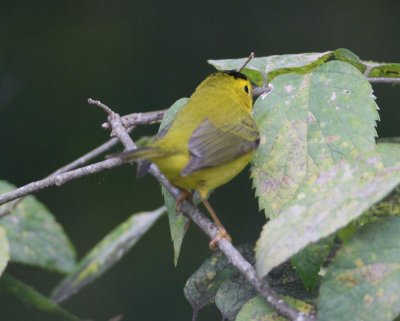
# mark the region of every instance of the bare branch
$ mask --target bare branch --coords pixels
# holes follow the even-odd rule
[[[126,115],[121,117],[121,121],[124,127],[128,128],[132,126],[142,125],[146,125],[158,123],[161,121],[164,116],[165,110],[161,110],[159,111],[155,111],[144,113],[134,113]],[[102,124],[102,128],[105,129],[110,129],[110,123],[106,122]]]
[[[231,243],[224,239],[220,239],[217,243],[218,247],[228,259],[246,278],[250,284],[252,284],[259,294],[263,296],[270,305],[274,307],[279,314],[292,320],[301,321],[308,321],[315,320],[314,315],[307,315],[301,312],[287,304],[266,282],[259,279],[254,268],[240,253]],[[218,229],[199,209],[189,202],[184,201],[180,208],[182,212],[198,225],[201,230],[211,239],[215,239],[218,233]],[[121,120],[117,114],[108,112],[109,116],[109,122],[116,136],[122,138],[121,141],[127,150],[131,149],[135,145],[132,140],[127,144],[126,140],[130,138],[123,126]],[[160,171],[155,164],[151,164],[149,171],[171,194],[177,200],[180,196],[181,192],[176,187],[172,186],[164,175]]]
[[[287,304],[266,282],[259,279],[254,268],[237,250],[231,243],[224,239],[222,239],[217,242],[219,248],[233,265],[239,270],[254,287],[279,314],[291,320],[300,321],[311,321],[315,320],[315,316],[305,314]],[[123,161],[117,158],[113,158],[100,162],[67,172],[59,174],[55,173],[44,179],[21,187],[0,196],[0,205],[35,192],[53,185],[60,186],[71,180],[113,168],[122,165]],[[186,201],[181,204],[181,211],[198,225],[201,230],[211,239],[214,239],[218,232],[218,229],[199,209],[189,202]],[[96,105],[108,113],[108,120],[112,127],[114,133],[121,141],[124,145],[125,149],[134,149],[136,146],[125,129],[118,114],[114,113],[110,108],[98,101],[90,100],[89,103]],[[169,183],[167,179],[159,170],[156,165],[152,164],[149,171],[172,195],[176,200],[180,195],[180,191]]]
[[[370,83],[385,83],[400,84],[400,78],[391,78],[375,77],[371,77],[367,78]]]
[[[116,145],[120,143],[120,140],[116,137],[114,137],[109,140],[98,147],[89,152],[70,163],[57,170],[48,176],[50,177],[56,175],[69,171],[79,167],[82,166],[94,158],[101,155],[102,154],[109,150]],[[131,127],[127,129],[128,134],[129,133],[133,130],[134,127]]]
[[[100,101],[98,100],[94,100],[90,98],[89,97],[87,101],[88,103],[89,104],[94,105],[99,107],[104,110],[107,114],[110,114],[114,112],[107,106]]]
[[[121,160],[113,158],[86,166],[84,167],[67,172],[55,175],[52,175],[48,177],[43,179],[26,185],[6,193],[0,195],[0,206],[6,203],[16,199],[33,193],[43,189],[47,187],[54,186],[60,186],[72,180],[86,176],[119,166],[123,164]]]
[[[266,301],[281,315],[291,320],[302,321],[309,321],[316,320],[315,315],[308,315],[301,312],[287,304],[268,284],[268,283],[259,279],[254,268],[229,241],[222,238],[217,243],[219,250],[227,257],[231,264],[237,268],[246,278],[247,280]],[[185,200],[180,207],[180,211],[190,218],[212,241],[218,234],[218,229],[199,209]],[[180,195],[180,191],[169,183],[167,179],[154,164],[152,164],[149,171],[171,194],[176,199],[178,199]]]
[[[112,111],[109,107],[97,100],[94,100],[90,98],[88,100],[88,104],[92,104],[97,106],[104,110],[108,115],[108,122],[111,126],[112,130],[112,135],[115,135],[121,142],[124,146],[126,150],[129,150],[137,148],[136,147],[129,135],[127,131],[124,127],[121,121],[121,117],[116,113]]]
[[[120,143],[120,140],[116,137],[106,142],[89,152],[70,163],[60,168],[45,178],[54,177],[58,175],[72,170],[82,166],[94,158],[104,153],[116,145]],[[23,198],[18,198],[9,203],[7,207],[0,207],[0,218],[10,214],[15,208]],[[126,130],[129,134],[135,127],[131,127]],[[25,195],[29,195],[29,193]]]

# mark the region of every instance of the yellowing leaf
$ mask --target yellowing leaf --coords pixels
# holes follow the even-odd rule
[[[333,262],[329,267],[325,278],[321,286],[320,295],[317,302],[318,311],[318,320],[323,321],[361,320],[366,321],[390,321],[396,318],[400,313],[400,297],[399,293],[400,283],[400,217],[391,217],[379,222],[370,223],[360,229],[354,236],[337,254]]]

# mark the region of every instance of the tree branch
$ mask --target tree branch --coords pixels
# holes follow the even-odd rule
[[[161,110],[159,111],[155,111],[144,113],[134,113],[126,115],[121,117],[121,122],[125,128],[128,128],[132,126],[148,124],[153,124],[161,122],[161,121],[164,116],[165,110]],[[104,129],[109,129],[111,128],[109,122],[104,122],[101,127]]]
[[[60,186],[74,179],[80,178],[86,176],[119,166],[123,164],[123,161],[113,158],[96,163],[70,171],[56,175],[52,175],[48,177],[43,179],[26,185],[6,193],[0,195],[0,206],[6,203],[21,197],[34,193],[47,187],[54,186]]]
[[[308,321],[315,320],[314,315],[307,315],[288,305],[266,282],[259,279],[254,268],[240,253],[230,242],[222,238],[217,242],[217,246],[230,262],[234,266],[244,275],[250,284],[252,284],[259,294],[263,296],[270,305],[274,307],[279,314],[292,320],[301,321]],[[190,218],[210,239],[214,239],[218,234],[218,229],[199,209],[185,200],[180,207],[180,211]],[[120,117],[109,109],[103,109],[107,112],[109,123],[116,136],[120,138],[126,149],[133,149],[135,145],[124,128]],[[176,200],[180,197],[181,192],[176,187],[172,186],[164,175],[160,171],[155,164],[151,164],[149,171],[169,192]]]
[[[120,143],[120,140],[116,137],[109,140],[91,151],[87,153],[70,163],[60,168],[45,178],[46,179],[57,176],[58,175],[72,170],[82,166],[94,158],[104,153],[116,145]],[[0,218],[10,214],[23,198],[22,197],[15,199],[10,203],[9,203],[7,207],[2,207],[0,210]],[[126,129],[129,134],[134,128],[133,126]],[[27,194],[23,195],[24,196],[28,195],[34,192],[29,192],[29,189],[27,189]],[[42,180],[35,183],[44,182]],[[80,175],[75,178],[81,177]],[[0,201],[0,207],[2,204]],[[1,195],[0,198],[1,201]]]
[[[371,77],[367,78],[370,83],[385,83],[400,84],[400,78],[392,78],[374,77]]]
[[[238,251],[231,243],[224,239],[222,239],[217,242],[218,247],[231,263],[234,266],[244,275],[250,284],[252,284],[259,294],[263,296],[268,303],[281,315],[291,320],[300,321],[311,321],[315,320],[315,316],[305,314],[287,304],[266,282],[259,279],[254,268]],[[1,205],[53,185],[60,186],[71,180],[89,175],[119,166],[124,162],[117,158],[113,158],[64,173],[58,174],[57,171],[46,178],[26,185],[4,194],[0,196],[0,205]],[[181,204],[181,211],[193,221],[210,239],[214,239],[218,233],[218,229],[199,209],[189,202],[186,201]],[[136,147],[122,123],[121,117],[99,101],[92,100],[88,100],[88,102],[101,108],[108,114],[108,120],[113,132],[124,145],[125,149],[134,149]],[[180,192],[177,188],[171,185],[167,179],[159,170],[156,165],[152,164],[149,171],[171,194],[175,199],[179,198]],[[79,159],[67,166],[74,166],[83,160]],[[102,150],[111,144],[110,141],[103,145]]]
[[[120,143],[120,140],[116,137],[114,137],[109,140],[91,151],[82,156],[70,163],[57,170],[48,176],[54,176],[74,169],[84,165],[85,164],[94,158],[101,155],[116,145]],[[134,128],[135,127],[131,127],[126,130],[129,134]]]

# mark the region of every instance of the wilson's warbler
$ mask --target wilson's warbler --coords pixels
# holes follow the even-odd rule
[[[212,74],[201,83],[185,105],[177,114],[171,123],[164,128],[147,146],[134,150],[124,152],[116,156],[128,161],[146,159],[156,164],[172,184],[186,191],[182,195],[187,196],[189,191],[197,191],[200,197],[212,216],[219,229],[219,235],[210,243],[210,247],[214,247],[216,242],[223,237],[231,239],[207,200],[208,192],[226,183],[242,171],[251,159],[259,143],[259,133],[252,115],[252,85],[246,76],[239,72],[233,71],[219,71]]]

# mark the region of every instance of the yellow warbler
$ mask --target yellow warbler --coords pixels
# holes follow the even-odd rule
[[[216,242],[223,237],[231,240],[225,229],[206,199],[209,191],[226,183],[242,171],[251,159],[259,143],[259,132],[252,116],[252,85],[246,76],[236,70],[214,72],[201,83],[185,105],[176,115],[172,122],[165,127],[147,146],[134,150],[124,152],[116,156],[128,161],[146,159],[156,164],[172,184],[185,191],[182,195],[188,195],[188,191],[197,191],[202,200],[219,228],[219,235],[210,243],[210,247],[214,247]]]

